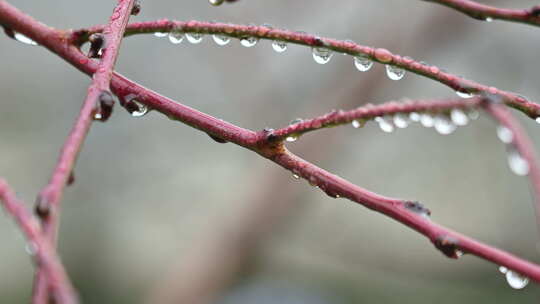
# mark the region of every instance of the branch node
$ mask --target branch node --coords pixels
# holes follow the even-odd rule
[[[459,242],[456,238],[446,235],[439,235],[433,242],[433,243],[437,249],[441,251],[442,253],[448,257],[453,259],[457,259],[463,255],[463,253],[460,249],[459,246]]]
[[[100,58],[102,53],[102,49],[104,48],[105,42],[105,37],[103,34],[99,33],[95,33],[91,35],[90,34],[89,41],[91,43],[88,55],[89,58]]]
[[[139,0],[135,0],[131,13],[131,15],[133,15],[135,16],[139,14],[141,10],[141,4]]]

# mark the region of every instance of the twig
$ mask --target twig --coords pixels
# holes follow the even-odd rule
[[[529,9],[509,9],[499,8],[478,3],[474,1],[464,0],[422,0],[424,1],[437,3],[452,8],[465,14],[475,19],[486,21],[490,21],[496,19],[528,24],[536,26],[540,26],[540,4]]]
[[[99,38],[102,53],[102,58],[94,74],[81,110],[71,131],[63,146],[56,166],[48,184],[40,193],[37,201],[36,210],[42,217],[43,231],[55,245],[60,213],[60,203],[63,191],[73,169],[77,158],[95,115],[109,116],[112,109],[112,95],[110,91],[110,82],[120,46],[135,0],[119,0],[107,25],[103,31],[104,37]],[[47,285],[47,279],[44,273],[38,270],[34,287],[34,303],[46,303],[48,298]]]
[[[439,68],[409,58],[394,54],[385,49],[368,47],[352,42],[320,37],[315,35],[263,26],[251,26],[211,22],[189,21],[175,21],[164,19],[158,21],[131,23],[127,28],[126,35],[130,35],[159,32],[170,32],[179,31],[187,33],[215,34],[224,35],[235,38],[255,37],[261,39],[277,40],[317,48],[325,48],[340,53],[344,53],[354,56],[363,55],[373,61],[398,67],[439,82],[457,91],[471,94],[488,93],[502,96],[506,104],[523,112],[530,117],[535,119],[540,116],[540,105],[514,93],[501,90],[494,87],[480,84],[446,72]],[[88,40],[89,35],[102,31],[103,25],[73,31],[70,38],[76,46]]]
[[[59,304],[73,304],[78,303],[77,296],[75,291],[54,248],[47,237],[42,233],[39,221],[32,214],[29,210],[25,208],[23,203],[17,199],[14,192],[4,180],[0,179],[0,201],[5,209],[14,219],[26,237],[33,251],[33,256],[36,260],[36,264],[40,266],[43,271],[47,275],[53,296]]]

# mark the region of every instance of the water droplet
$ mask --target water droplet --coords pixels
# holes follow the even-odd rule
[[[229,37],[224,35],[215,34],[212,36],[215,43],[220,46],[224,46],[228,44],[230,42],[230,38]]]
[[[325,48],[313,48],[312,51],[313,58],[316,63],[321,64],[325,64],[329,62],[333,54],[332,51]]]
[[[487,22],[492,22],[493,20],[493,18],[491,17],[486,17],[485,20]]]
[[[168,34],[169,40],[171,43],[176,44],[180,44],[184,39],[184,34],[181,32],[176,31]]]
[[[527,286],[529,282],[528,278],[512,270],[507,270],[505,274],[506,279],[511,288],[517,289],[521,289]]]
[[[298,136],[296,135],[288,135],[290,136],[286,137],[286,141],[289,142],[295,142],[298,138]]]
[[[209,3],[214,6],[218,6],[222,4],[225,1],[223,0],[209,0]]]
[[[394,115],[393,120],[395,126],[399,128],[406,128],[409,124],[407,117],[402,114],[401,114],[397,113],[399,114]]]
[[[443,115],[437,115],[434,120],[434,127],[437,132],[443,135],[447,135],[450,134],[455,131],[457,127],[456,126],[447,116]]]
[[[360,71],[365,72],[369,70],[370,70],[373,65],[373,61],[367,56],[362,54],[361,55],[355,56],[354,59],[354,64],[356,68]]]
[[[529,164],[526,159],[524,159],[518,151],[512,148],[509,152],[508,155],[508,163],[510,168],[513,173],[519,176],[526,176],[529,172],[530,169]]]
[[[259,39],[255,37],[244,37],[240,39],[240,44],[245,47],[251,47],[255,46],[258,42]]]
[[[513,134],[511,130],[506,127],[501,125],[497,127],[497,135],[500,140],[504,143],[506,144],[510,144],[512,142],[513,138]]]
[[[430,114],[424,113],[425,114],[421,114],[420,119],[420,123],[425,127],[433,127],[434,125],[434,119]]]
[[[16,32],[15,34],[14,32],[14,38],[18,41],[25,44],[32,45],[37,45],[37,43],[31,39],[24,35]]]
[[[534,120],[539,124],[540,124],[540,117],[539,117]]]
[[[353,127],[354,128],[360,128],[364,126],[366,122],[365,120],[353,120],[351,123],[351,124]]]
[[[294,173],[292,174],[294,175],[292,175],[294,179],[299,179],[300,177],[298,174]]]
[[[141,117],[148,113],[149,109],[147,106],[141,103],[137,100],[137,96],[134,94],[127,94],[129,95],[123,97],[122,100],[121,105],[130,113],[132,117]]]
[[[32,256],[36,254],[38,250],[38,246],[35,242],[31,241],[25,245],[25,252],[26,250],[27,254],[32,255]]]
[[[283,41],[276,40],[272,42],[272,46],[273,50],[277,52],[278,53],[282,53],[286,51],[287,47],[287,43]]]
[[[94,120],[101,120],[102,118],[102,114],[100,112],[96,112],[94,115]]]
[[[468,124],[469,120],[469,119],[465,113],[460,109],[452,109],[450,113],[450,117],[453,123],[458,126],[464,126]]]
[[[475,120],[479,118],[480,114],[478,111],[473,109],[468,112],[468,117],[473,120]]]
[[[389,122],[385,119],[381,117],[376,117],[375,120],[379,125],[380,128],[383,132],[390,133],[394,131],[394,127],[392,123]]]
[[[165,37],[169,34],[166,32],[156,32],[155,31],[154,36],[160,38]]]
[[[456,93],[459,97],[464,98],[469,98],[473,97],[473,94],[469,92],[465,91],[456,91]]]
[[[500,272],[504,274],[509,270],[505,267],[503,266],[500,266],[499,269]]]
[[[405,70],[401,68],[394,66],[390,65],[386,65],[386,72],[388,77],[392,80],[399,80],[403,78],[405,74]]]
[[[421,119],[421,115],[419,113],[415,112],[411,112],[409,115],[410,120],[414,122],[419,122]]]
[[[464,252],[458,249],[457,250],[456,248],[455,253],[456,258],[459,258],[463,256],[464,254]]]
[[[193,44],[197,44],[201,43],[203,39],[203,35],[199,33],[186,33],[185,36],[189,42]]]

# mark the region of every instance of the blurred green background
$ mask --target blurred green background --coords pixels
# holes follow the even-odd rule
[[[142,118],[133,118],[118,106],[107,124],[94,123],[75,170],[76,182],[64,195],[59,251],[85,303],[418,303],[538,303],[540,288],[533,283],[522,290],[512,290],[494,265],[468,255],[456,261],[445,258],[423,237],[400,224],[346,200],[333,200],[260,156],[231,144],[219,145],[200,132],[153,112]],[[371,123],[361,130],[345,126],[308,134],[287,146],[304,158],[363,187],[385,195],[421,201],[433,211],[432,220],[536,262],[540,262],[539,242],[527,179],[513,175],[507,168],[505,146],[496,139],[494,122],[482,114],[480,119],[446,137],[416,125],[387,135]],[[388,80],[381,64],[364,74],[354,68],[351,57],[335,54],[328,65],[315,64],[308,48],[291,45],[284,54],[276,54],[267,40],[250,49],[241,47],[237,40],[221,48],[208,37],[199,45],[169,43],[167,39],[143,34],[124,40],[117,70],[131,79],[194,108],[246,128],[281,127],[297,117],[309,118],[337,108],[347,109],[393,99],[455,97],[445,86],[409,73],[401,81]],[[388,0],[382,1],[277,1],[243,0],[233,5],[211,7],[206,0],[181,1],[142,1],[142,12],[131,21],[155,20],[159,18],[209,20],[270,25],[386,48],[398,54],[410,56],[471,79],[540,100],[538,48],[539,28],[497,21],[489,23],[475,20],[441,6],[421,1]],[[0,38],[0,172],[29,204],[47,181],[60,149],[84,98],[90,79],[42,48],[27,46],[4,36]],[[9,217],[0,217],[0,303],[29,303],[33,269],[22,236]],[[60,28],[77,28],[107,22],[115,1],[41,1],[19,0],[10,2],[44,23]],[[517,113],[540,150],[540,125]],[[484,1],[499,6],[528,8],[537,2],[517,1]]]

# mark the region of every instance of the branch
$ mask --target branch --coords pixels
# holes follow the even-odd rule
[[[113,12],[108,25],[104,29],[103,34],[95,39],[94,47],[101,49],[102,58],[94,74],[81,110],[71,131],[63,146],[56,166],[48,184],[39,194],[36,207],[38,214],[42,216],[44,233],[51,239],[52,243],[56,243],[56,236],[59,223],[60,203],[63,191],[72,171],[81,148],[84,142],[93,120],[97,117],[102,120],[106,120],[112,111],[113,99],[110,89],[110,84],[114,67],[122,39],[134,4],[134,0],[119,0],[117,5]],[[38,270],[36,277],[34,293],[34,302],[39,303],[46,303],[48,298],[47,285],[47,278],[44,273]],[[96,54],[101,53],[96,49]]]
[[[529,9],[506,9],[490,6],[467,0],[422,0],[424,1],[437,3],[451,8],[461,12],[475,19],[486,21],[490,21],[497,19],[527,24],[536,26],[540,26],[540,4]]]
[[[274,131],[272,133],[272,140],[281,141],[290,136],[296,137],[308,132],[344,124],[353,123],[357,126],[361,126],[368,120],[383,116],[416,112],[417,113],[427,112],[430,113],[446,113],[453,109],[460,109],[467,110],[478,106],[481,100],[479,97],[467,99],[432,100],[414,100],[403,102],[390,101],[379,105],[365,105],[349,111],[334,111],[324,115],[315,118],[302,121]]]
[[[447,229],[432,222],[425,217],[430,212],[419,203],[385,197],[371,192],[355,185],[291,154],[281,143],[276,143],[268,140],[269,131],[254,132],[217,119],[162,96],[133,82],[122,76],[114,73],[111,86],[116,95],[134,94],[139,102],[202,131],[252,150],[300,176],[333,197],[344,197],[384,214],[428,237],[434,245],[448,257],[457,258],[463,253],[469,253],[516,271],[540,283],[540,266]],[[0,22],[8,25],[41,44],[80,70],[90,75],[97,69],[96,64],[81,53],[77,47],[72,45],[65,38],[66,32],[58,32],[39,23],[4,2],[0,1]],[[516,102],[526,109],[530,108],[532,114],[537,113],[537,105],[515,95],[494,89],[485,88],[485,90],[494,91],[504,97],[506,102],[511,104]],[[269,29],[264,27],[246,27],[244,35],[252,35],[255,29],[267,29],[274,35],[281,33],[291,33],[290,41],[304,41],[300,39],[313,39],[312,43],[321,40],[309,35]],[[373,50],[350,43],[331,40],[323,40],[333,49],[351,50],[342,47],[346,45],[352,49]],[[403,58],[394,55],[386,56],[389,52],[378,49],[373,52],[383,59],[383,63],[388,63],[387,59],[401,65]],[[484,87],[476,84],[477,91]],[[209,23],[193,23],[199,24],[218,25]],[[418,71],[423,71],[423,67],[418,67]],[[261,32],[258,36],[265,36]]]
[[[409,58],[394,54],[385,49],[369,47],[357,44],[351,41],[344,41],[321,37],[307,33],[278,29],[265,26],[252,26],[196,21],[173,21],[165,19],[159,21],[131,23],[126,30],[126,35],[130,35],[160,32],[176,32],[210,34],[217,34],[240,39],[248,37],[255,37],[261,39],[275,40],[307,46],[314,48],[325,48],[340,53],[344,53],[354,56],[364,56],[369,60],[388,65],[392,65],[439,82],[458,92],[469,94],[491,93],[502,96],[506,104],[519,110],[534,119],[540,117],[540,104],[532,102],[519,95],[492,87],[480,84],[443,71],[442,69]],[[88,40],[89,35],[103,31],[103,25],[72,31],[70,40],[77,46]]]
[[[51,288],[54,297],[59,304],[73,304],[78,303],[77,297],[75,291],[59,258],[54,248],[47,237],[42,233],[39,222],[36,218],[32,216],[31,212],[25,208],[23,203],[17,199],[14,192],[4,180],[0,179],[0,201],[5,209],[14,219],[35,251],[34,257],[37,265],[39,265],[47,275]]]

